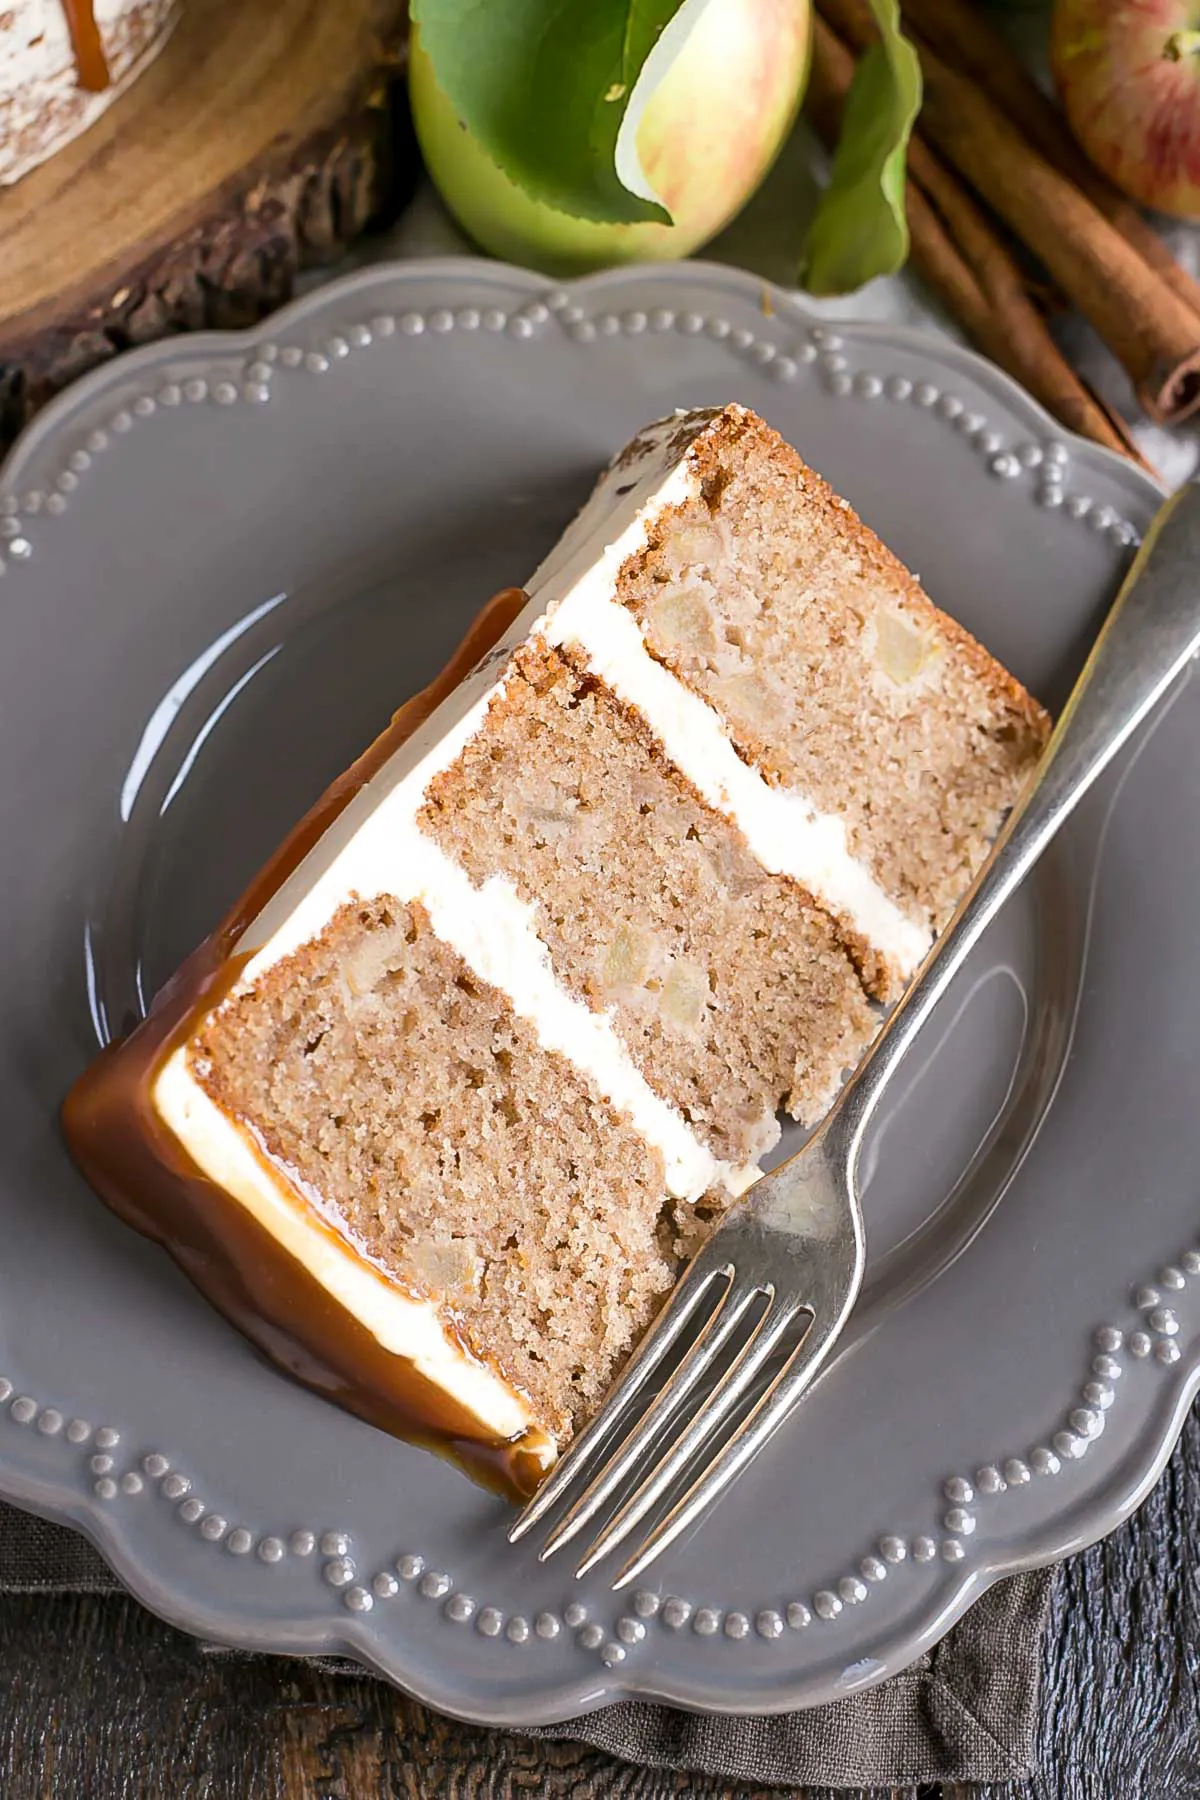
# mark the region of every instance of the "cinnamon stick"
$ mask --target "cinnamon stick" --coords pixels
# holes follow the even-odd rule
[[[1065,426],[1122,454],[1152,474],[1156,473],[1140,452],[1125,421],[1107,407],[1074,370],[1055,341],[1041,310],[1030,296],[1026,275],[982,210],[932,150],[917,141],[914,171],[919,194],[928,202],[971,268],[989,305],[986,353],[1012,374]]]
[[[1134,204],[1090,162],[1074,138],[1063,114],[1034,80],[1015,51],[981,11],[967,0],[901,0],[902,15],[923,41],[950,65],[976,82],[1045,159],[1079,188],[1200,319],[1200,284],[1176,262],[1166,244]]]
[[[1123,425],[1113,420],[1068,364],[1025,289],[1022,273],[978,206],[926,145],[914,138],[910,148],[906,206],[914,267],[975,345],[1024,386],[1062,425],[1146,466]],[[815,127],[827,144],[836,141],[854,66],[853,55],[820,17],[814,21],[812,61],[805,107]]]
[[[1039,258],[1062,290],[1091,323],[1127,371],[1148,413],[1160,421],[1175,422],[1200,409],[1200,321],[1172,287],[1163,281],[1087,196],[1033,148],[975,82],[947,65],[923,43],[918,45],[926,91],[920,119],[923,133]],[[817,0],[821,13],[855,49],[864,49],[878,38],[874,21],[863,0]]]

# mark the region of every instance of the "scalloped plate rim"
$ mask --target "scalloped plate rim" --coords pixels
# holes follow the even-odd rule
[[[695,258],[676,264],[628,264],[557,283],[521,267],[465,255],[380,261],[331,280],[286,303],[257,324],[239,329],[188,332],[123,351],[88,372],[53,397],[23,429],[0,463],[0,492],[12,487],[10,477],[75,408],[103,390],[118,372],[124,378],[174,358],[229,353],[271,340],[334,300],[394,283],[398,279],[443,280],[479,279],[482,271],[527,287],[533,299],[555,291],[578,294],[628,279],[705,280],[730,287],[744,298],[768,293],[785,313],[807,326],[823,326],[865,340],[875,338],[948,363],[996,388],[1009,405],[1045,433],[1070,445],[1076,457],[1124,477],[1129,476],[1164,497],[1166,484],[1119,454],[1064,427],[1016,380],[984,356],[952,338],[916,326],[875,320],[832,317],[807,306],[799,294],[729,265]]]
[[[986,1589],[1005,1576],[1045,1565],[1104,1536],[1131,1515],[1158,1482],[1200,1385],[1200,1345],[1168,1375],[1172,1405],[1155,1407],[1137,1478],[1113,1500],[1110,1489],[1076,1505],[1076,1528],[1066,1538],[1053,1519],[1028,1535],[1022,1554],[970,1560],[958,1570],[947,1567],[919,1605],[926,1622],[920,1630],[895,1629],[877,1671],[852,1690],[836,1679],[805,1676],[792,1689],[724,1686],[720,1693],[639,1672],[597,1668],[596,1673],[505,1704],[502,1677],[489,1703],[475,1708],[418,1669],[401,1667],[402,1643],[389,1661],[368,1628],[348,1616],[335,1616],[282,1647],[269,1624],[260,1630],[222,1605],[205,1617],[163,1572],[123,1544],[106,1509],[64,1482],[16,1474],[0,1456],[0,1497],[81,1531],[141,1603],[182,1630],[249,1650],[287,1655],[344,1655],[447,1714],[476,1724],[514,1727],[567,1721],[626,1698],[660,1702],[693,1711],[782,1713],[839,1700],[897,1674],[938,1641]],[[14,491],[25,466],[80,408],[110,387],[122,387],[161,363],[238,355],[375,288],[487,280],[524,288],[530,300],[557,291],[585,297],[638,280],[713,284],[755,301],[768,293],[782,315],[809,327],[822,326],[845,337],[897,346],[968,375],[997,394],[1007,408],[1039,433],[1068,445],[1076,462],[1106,471],[1149,502],[1166,491],[1161,483],[1114,452],[1066,430],[1013,379],[968,347],[916,327],[829,315],[809,309],[798,295],[724,264],[696,260],[678,265],[628,265],[557,283],[530,271],[466,256],[376,263],[321,285],[244,330],[191,332],[130,350],[93,369],[49,402],[22,432],[0,465],[0,493]]]

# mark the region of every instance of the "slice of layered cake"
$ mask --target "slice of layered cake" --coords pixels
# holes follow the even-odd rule
[[[978,863],[1046,739],[1047,718],[1016,682],[925,597],[912,577],[774,431],[733,405],[662,420],[624,450],[525,592],[497,596],[435,688],[411,704],[295,832],[227,923],[183,967],[140,1028],[85,1073],[67,1101],[66,1128],[78,1161],[115,1209],[166,1244],[205,1292],[279,1363],[388,1430],[442,1440],[526,1491],[592,1409],[670,1287],[687,1247],[754,1176],[785,1112],[815,1123],[922,956]]]

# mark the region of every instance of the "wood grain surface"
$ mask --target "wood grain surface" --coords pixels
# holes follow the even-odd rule
[[[383,1684],[282,1660],[215,1657],[125,1599],[20,1597],[0,1598],[0,1795],[3,1800],[393,1800],[442,1795],[457,1800],[659,1799],[761,1793],[694,1776],[635,1769],[574,1743],[553,1744],[454,1724],[405,1699]],[[894,1790],[840,1800],[1200,1800],[1200,1420],[1194,1415],[1159,1487],[1128,1525],[1060,1570],[1045,1649],[1038,1774],[1027,1784]],[[830,1795],[806,1789],[804,1800],[830,1800]]]
[[[403,83],[407,38],[407,0],[190,0],[163,53],[91,129],[0,197],[0,447],[50,393],[116,351],[178,330],[246,325],[289,297],[297,267],[334,260],[376,218],[390,215],[411,190],[417,167]]]

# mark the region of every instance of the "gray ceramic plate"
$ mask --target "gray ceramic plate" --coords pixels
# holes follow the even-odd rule
[[[1073,1549],[1115,1525],[1150,1487],[1172,1444],[1200,1369],[1200,1121],[1195,896],[1200,887],[1200,691],[1185,688],[1077,818],[956,984],[873,1147],[867,1288],[835,1366],[734,1492],[644,1589],[623,1598],[504,1542],[508,1511],[447,1464],[377,1433],[276,1375],[192,1290],[163,1255],[116,1223],[70,1168],[55,1121],[61,1095],[102,1038],[127,1024],[305,806],[440,664],[482,598],[529,573],[586,493],[599,464],[641,424],[675,405],[741,400],[765,413],[856,505],[944,603],[1050,703],[1059,701],[1157,499],[1151,483],[1114,457],[1063,437],[1005,378],[951,344],[880,326],[820,326],[781,292],[704,265],[607,275],[552,294],[534,277],[468,261],[375,268],[316,294],[247,336],[198,336],[136,353],[81,382],[34,424],[0,477],[0,847],[6,944],[0,974],[0,1493],[84,1529],[139,1597],[205,1637],[277,1651],[349,1653],[449,1712],[504,1724],[561,1719],[626,1694],[715,1709],[778,1710],[828,1699],[896,1671],[926,1649],[993,1577]]]

